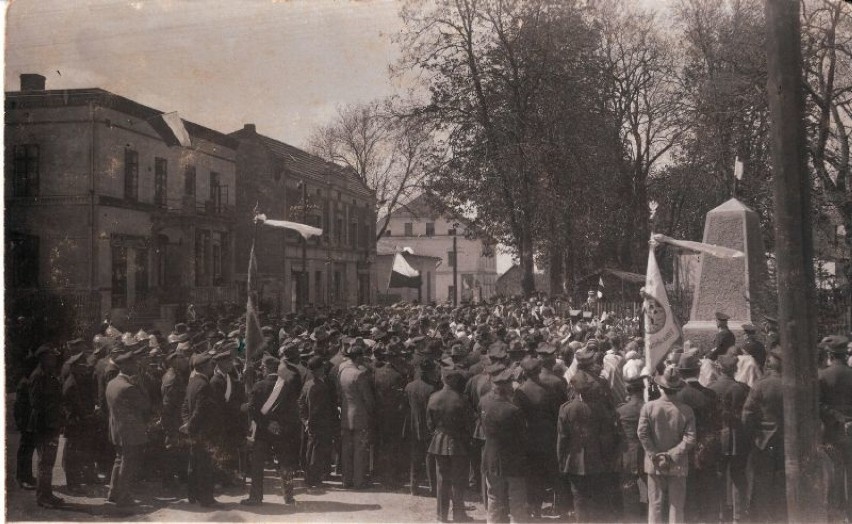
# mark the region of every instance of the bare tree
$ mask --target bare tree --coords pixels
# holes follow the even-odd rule
[[[412,198],[422,185],[425,174],[424,159],[431,143],[429,132],[421,120],[403,112],[390,101],[373,101],[363,105],[339,107],[334,121],[315,129],[308,141],[308,150],[324,159],[350,168],[371,190],[375,191],[379,207],[377,214],[383,218],[376,230],[377,239],[381,238],[386,230],[392,213]]]

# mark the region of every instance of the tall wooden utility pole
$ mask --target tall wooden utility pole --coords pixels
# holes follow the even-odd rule
[[[778,316],[783,354],[784,436],[788,519],[792,522],[824,521],[827,517],[823,484],[817,452],[819,434],[814,276],[810,182],[807,174],[799,0],[765,0],[766,28],[766,47],[768,71],[767,87],[771,121],[771,144],[775,207],[775,239],[779,308]]]

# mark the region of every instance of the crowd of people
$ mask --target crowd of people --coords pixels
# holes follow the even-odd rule
[[[245,317],[191,318],[166,335],[155,331],[122,332],[105,322],[92,340],[76,339],[58,346],[43,343],[31,351],[26,375],[18,385],[13,413],[20,434],[16,479],[21,487],[34,490],[39,505],[59,509],[66,503],[54,494],[52,478],[60,433],[66,438],[63,465],[69,494],[91,484],[109,483],[108,503],[124,507],[136,506],[137,478],[160,482],[202,507],[215,508],[217,489],[251,479],[248,496],[240,504],[253,507],[264,502],[264,470],[274,464],[280,477],[284,504],[295,504],[294,479],[301,478],[307,490],[321,490],[334,471],[340,474],[344,490],[401,489],[436,498],[437,521],[467,521],[466,495],[473,494],[485,505],[489,522],[526,522],[548,517],[581,522],[678,522],[781,521],[785,519],[784,419],[777,323],[770,319],[760,329],[747,323],[739,340],[727,327],[727,315],[717,312],[718,332],[711,348],[685,342],[648,372],[639,320],[570,309],[542,297],[463,306],[400,304],[388,307],[364,306],[335,311],[308,310],[278,319],[262,318],[262,346],[247,355]],[[830,505],[841,519],[852,519],[852,375],[849,340],[836,334],[821,340],[820,410]],[[33,475],[33,453],[38,455],[37,475]]]

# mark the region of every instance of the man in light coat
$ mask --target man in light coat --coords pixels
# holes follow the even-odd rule
[[[365,345],[360,337],[353,340],[345,352],[345,358],[338,371],[339,395],[341,414],[341,459],[344,488],[361,489],[365,487],[367,470],[369,466],[369,452],[370,434],[375,402],[369,373],[363,364]]]

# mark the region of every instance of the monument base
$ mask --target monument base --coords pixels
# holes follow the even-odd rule
[[[714,342],[718,329],[715,321],[689,321],[682,329],[684,342],[689,341],[693,347],[699,347],[701,355],[708,352],[714,348]],[[743,338],[744,332],[741,326],[747,322],[728,320],[728,327],[734,335],[738,345]]]

